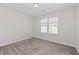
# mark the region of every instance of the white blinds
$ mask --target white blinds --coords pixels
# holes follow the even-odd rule
[[[52,34],[58,34],[58,17],[49,17],[51,18],[41,19],[41,33],[45,33]]]

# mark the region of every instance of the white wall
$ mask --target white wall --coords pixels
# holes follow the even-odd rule
[[[0,46],[1,46],[15,42],[22,40],[27,39],[32,37],[32,31],[33,27],[32,29],[33,25],[32,27],[32,21],[33,21],[31,17],[30,16],[26,16],[22,14],[16,12],[6,8],[0,7]]]
[[[77,46],[76,46],[78,53],[79,51],[79,4],[77,4],[77,13],[76,11],[77,15]]]
[[[36,18],[31,18],[30,16],[26,16],[22,14],[16,12],[6,8],[0,7],[0,46],[6,45],[7,44],[16,42],[22,40],[27,39],[33,37],[35,37],[51,41],[67,45],[71,46],[75,46],[76,44],[76,23],[75,18],[76,20],[76,14],[75,16],[76,12],[76,8],[74,7],[68,8],[63,10],[57,11],[53,13],[51,13],[44,15],[39,16]],[[46,17],[48,16],[58,16],[59,18],[59,33],[58,35],[54,35],[42,34],[40,32],[40,22],[39,18],[42,17]]]
[[[76,45],[76,20],[75,22],[76,16],[76,8],[75,7],[72,7],[58,11],[56,11],[56,12],[45,15],[37,16],[39,17],[35,18],[35,24],[34,22],[35,26],[35,37],[40,38],[42,39],[51,41],[63,44],[65,45],[74,46]],[[54,35],[42,34],[40,32],[40,22],[39,18],[42,17],[47,17],[48,16],[58,16],[59,18],[59,34],[58,35]]]

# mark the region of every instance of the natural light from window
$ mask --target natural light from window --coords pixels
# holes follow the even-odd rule
[[[47,19],[41,19],[41,33],[47,33]]]
[[[49,17],[51,18],[41,19],[41,33],[45,33],[52,34],[58,34],[58,17]]]
[[[53,18],[49,18],[49,25],[48,23],[49,27],[49,34],[58,34],[58,17],[51,17]]]

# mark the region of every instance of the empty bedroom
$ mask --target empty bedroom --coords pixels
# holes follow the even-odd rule
[[[79,4],[77,3],[0,3],[0,55],[78,55],[79,53],[79,16],[78,18],[79,14]]]

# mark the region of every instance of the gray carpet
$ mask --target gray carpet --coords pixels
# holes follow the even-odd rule
[[[75,48],[68,46],[67,46],[60,44],[52,42],[39,39],[34,38],[25,40],[15,43],[11,44],[6,46],[0,47],[0,54],[3,55],[78,55],[78,54]]]

